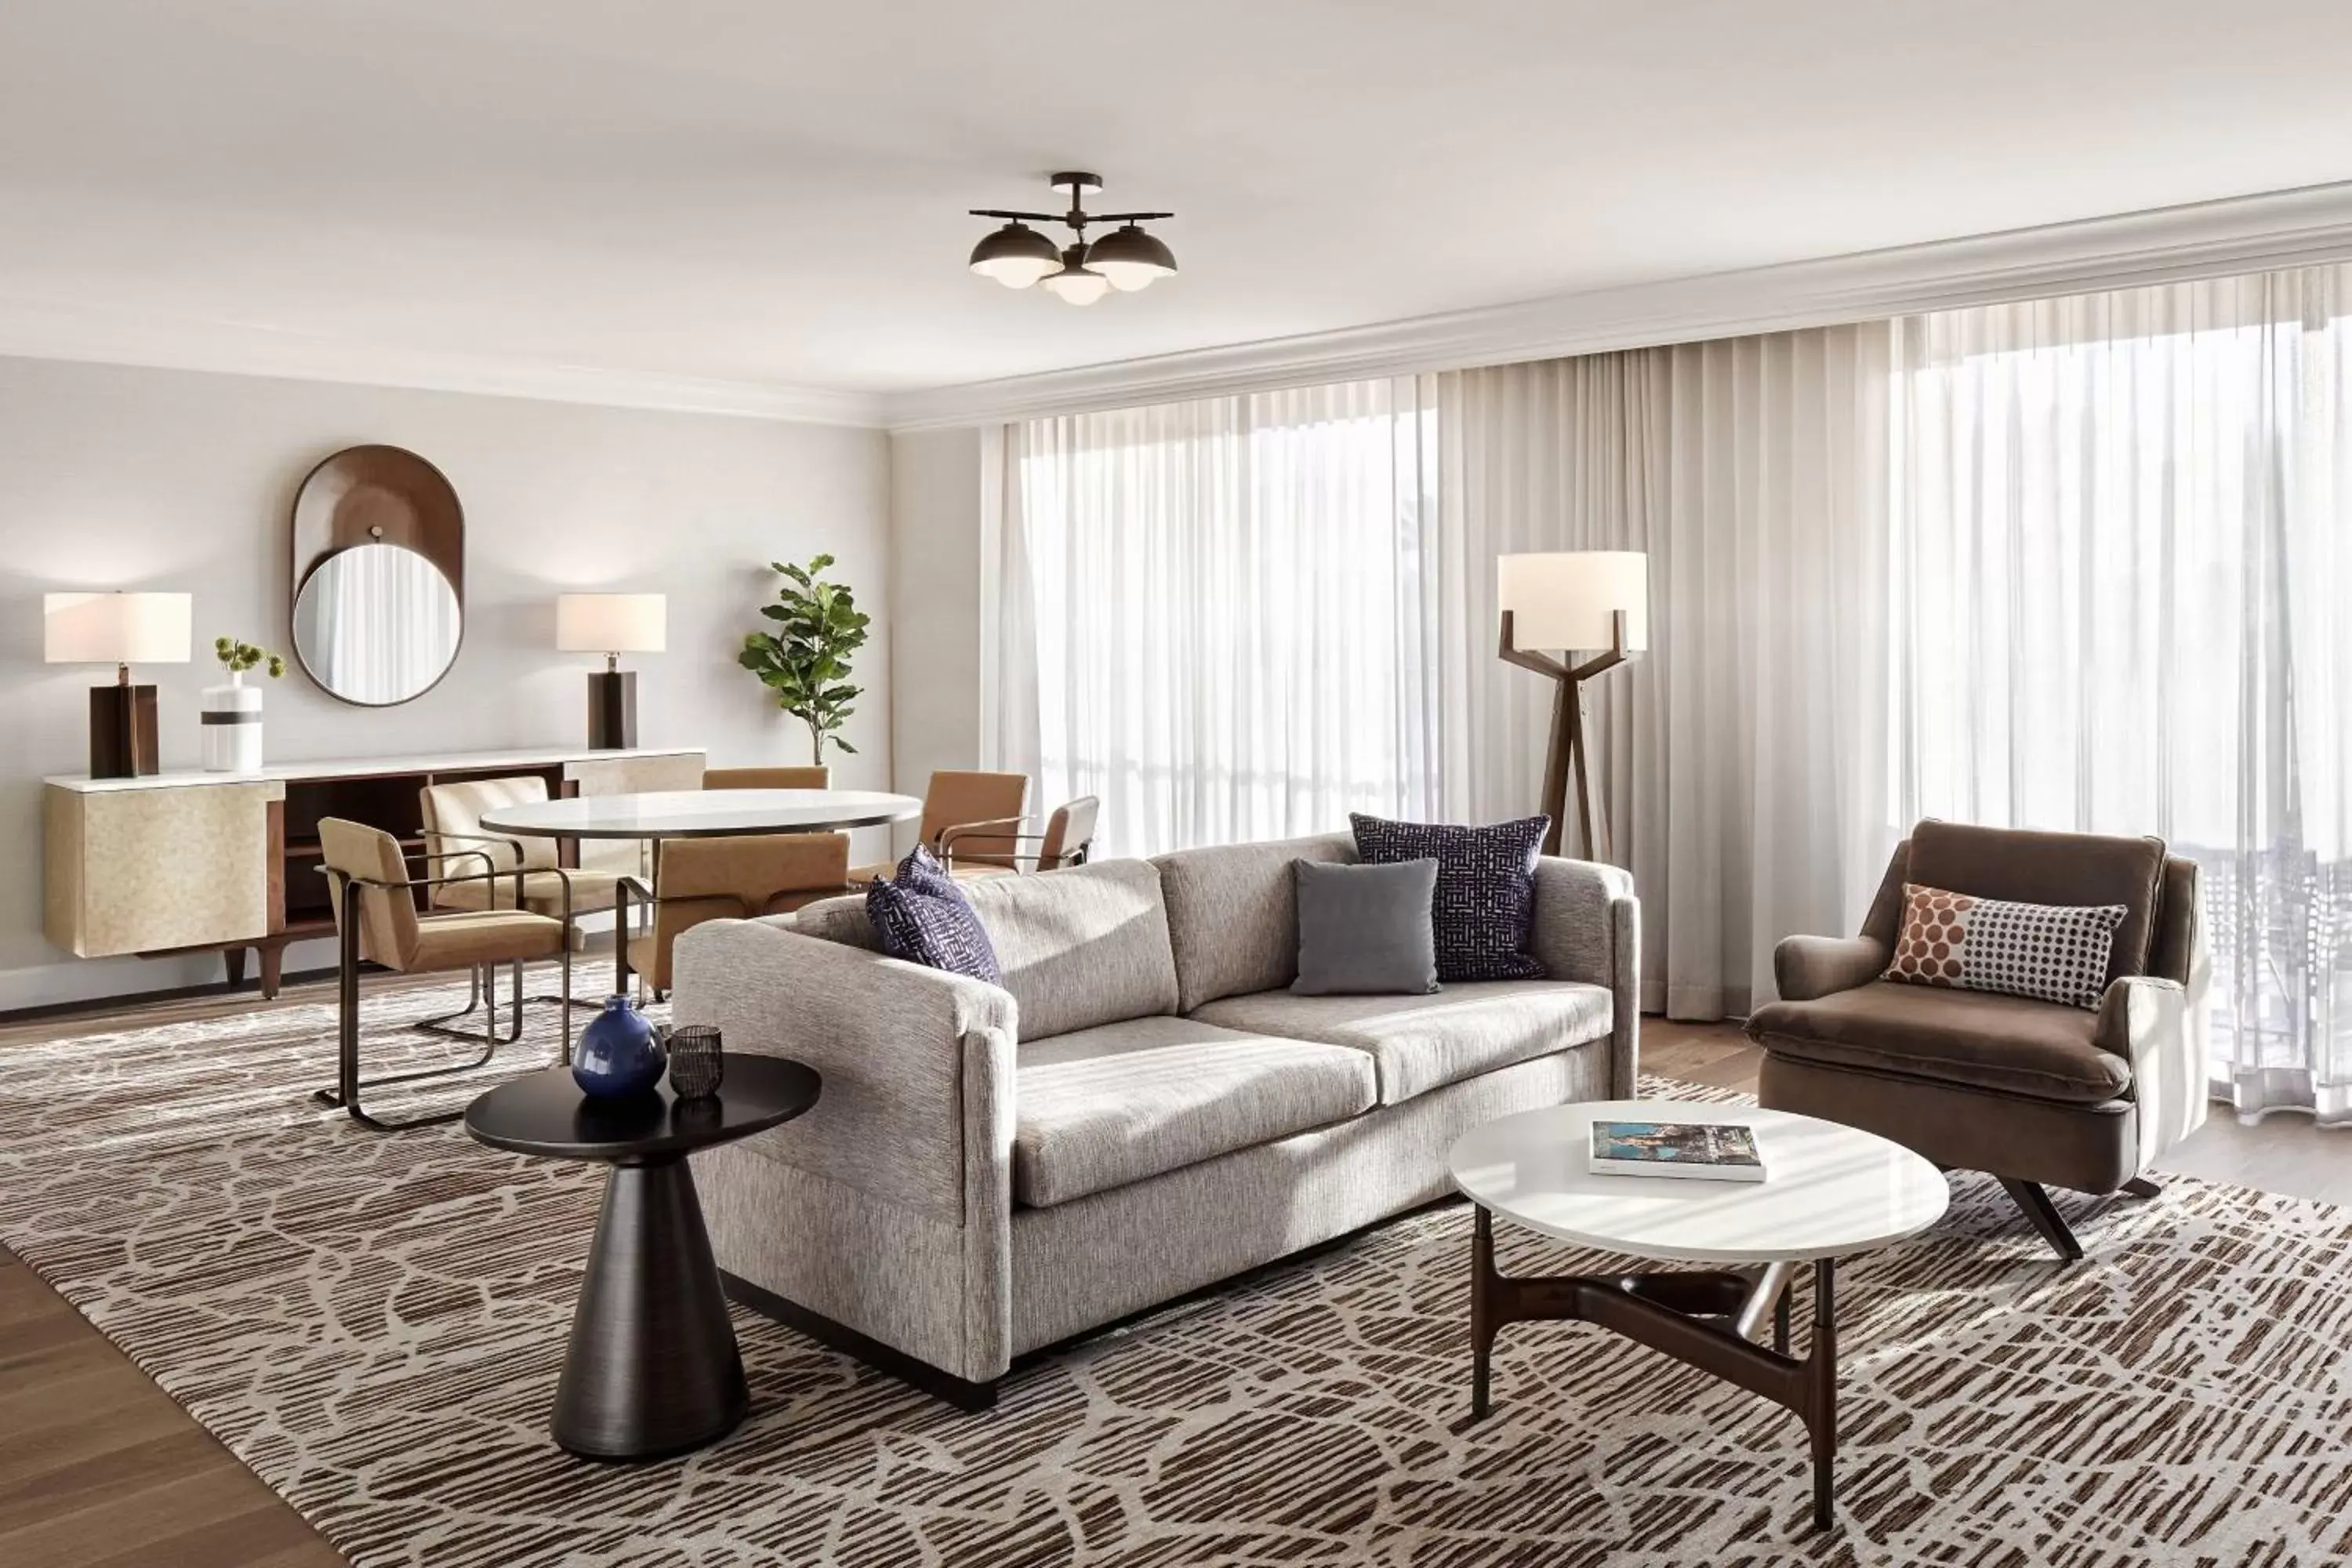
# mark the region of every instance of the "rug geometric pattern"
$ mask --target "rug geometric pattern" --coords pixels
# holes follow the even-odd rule
[[[1013,1376],[993,1413],[958,1414],[751,1314],[737,1313],[754,1413],[727,1443],[677,1462],[613,1468],[556,1451],[545,1426],[600,1189],[600,1172],[486,1151],[452,1128],[380,1137],[310,1105],[302,1091],[331,1077],[331,1006],[305,1007],[0,1051],[0,1237],[358,1564],[526,1564],[1166,1565],[1202,1563],[1433,1568],[1599,1564],[2315,1564],[2352,1559],[2352,1215],[2325,1205],[2174,1177],[2158,1201],[2063,1201],[2091,1256],[2061,1268],[1987,1180],[1956,1177],[1952,1212],[1931,1233],[1842,1268],[1840,1529],[1811,1536],[1803,1430],[1779,1408],[1586,1326],[1523,1324],[1500,1338],[1492,1417],[1466,1429],[1468,1210],[1436,1208],[1064,1352]],[[389,1062],[421,1047],[398,1023],[453,1005],[446,993],[372,998],[372,1052]],[[1595,1268],[1599,1262],[1500,1227],[1507,1271]],[[507,1053],[516,1066],[547,1059],[545,1036]]]

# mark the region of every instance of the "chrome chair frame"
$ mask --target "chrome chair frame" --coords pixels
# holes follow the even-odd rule
[[[1016,831],[1038,820],[1031,816],[954,826],[941,831],[938,847],[943,867],[953,871],[955,840],[966,836],[983,837],[992,845],[1013,845],[1012,851],[989,850],[990,855],[1003,854],[1015,863],[1008,868],[1019,873],[1025,868],[1018,864],[1021,845],[1043,846],[1047,835],[1043,833]],[[1072,847],[1065,849],[1053,867],[1039,864],[1024,869],[1038,871],[1064,868],[1087,863],[1092,841],[1091,837]]]
[[[493,868],[484,873],[407,879],[396,883],[352,876],[332,866],[318,868],[330,880],[338,910],[338,1080],[333,1088],[315,1090],[312,1099],[326,1107],[342,1109],[354,1121],[374,1131],[392,1132],[457,1121],[464,1109],[388,1121],[369,1113],[360,1102],[362,1090],[464,1074],[487,1066],[499,1047],[519,1041],[523,1029],[522,959],[509,961],[514,988],[509,1029],[503,1037],[498,1031],[497,963],[470,965],[469,1002],[463,1009],[412,1023],[412,1030],[482,1044],[481,1053],[468,1062],[363,1079],[360,1074],[359,1017],[362,913],[354,890],[371,889],[404,893],[413,900],[417,889],[513,875],[519,909],[524,870],[499,871],[486,850],[426,853],[415,858],[427,862],[478,858]],[[561,995],[528,999],[560,1004],[565,1010],[560,1066],[571,1061],[569,1013],[572,1006],[571,887],[569,877],[558,868],[563,895],[565,939],[560,949]],[[484,1022],[480,1035],[449,1026],[478,1007],[483,1007]]]

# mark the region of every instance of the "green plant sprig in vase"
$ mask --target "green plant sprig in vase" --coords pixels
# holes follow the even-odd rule
[[[272,679],[283,677],[287,665],[282,655],[226,636],[214,641],[214,658],[227,672],[227,684],[205,688],[203,696],[203,760],[206,771],[252,773],[261,769],[263,752],[263,691],[245,684],[246,672],[262,667]]]
[[[266,663],[266,673],[271,679],[281,679],[287,671],[286,659],[278,653],[226,637],[215,638],[215,658],[230,675],[233,682],[240,683],[245,672]]]
[[[807,726],[812,743],[812,762],[822,766],[827,741],[846,754],[856,752],[838,732],[854,712],[852,705],[863,689],[849,683],[850,658],[867,640],[870,617],[856,608],[853,588],[823,576],[835,558],[821,552],[803,566],[778,561],[772,567],[786,580],[779,588],[776,602],[763,606],[761,614],[775,624],[772,630],[748,634],[738,660],[769,688],[778,707]]]

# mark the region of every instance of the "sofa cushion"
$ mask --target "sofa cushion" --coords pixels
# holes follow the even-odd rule
[[[1286,987],[1295,978],[1298,940],[1293,861],[1350,862],[1357,858],[1350,837],[1334,834],[1297,839],[1196,848],[1160,856],[1152,862],[1160,871],[1180,991],[1178,1010],[1187,1012],[1220,997]]]
[[[2115,1100],[2131,1086],[2130,1063],[2095,1043],[2096,1013],[1999,994],[1938,989],[1876,981],[1811,1001],[1770,1003],[1751,1015],[1747,1032],[1769,1052],[1800,1061],[1915,1078],[2066,1103],[2097,1104]]]
[[[1043,873],[997,877],[956,884],[984,928],[1002,973],[1001,984],[1015,997],[1021,1037],[1040,1038],[1104,1023],[1175,1012],[1179,991],[1158,873],[1150,862],[1123,858]],[[792,918],[793,930],[825,940],[878,950],[861,896],[810,903]]]
[[[1544,978],[1545,967],[1528,952],[1535,906],[1534,875],[1549,818],[1538,816],[1479,826],[1391,821],[1351,812],[1350,818],[1359,857],[1366,862],[1387,863],[1429,857],[1439,862],[1433,911],[1439,979],[1447,982]]]
[[[883,951],[891,956],[992,984],[1002,984],[1001,971],[984,927],[954,883],[924,846],[917,845],[897,868],[895,879],[874,878],[866,893],[868,920],[882,937]]]
[[[1289,988],[1298,994],[1429,994],[1438,989],[1432,909],[1437,861],[1428,858],[1386,865],[1327,864],[1306,860],[1294,861],[1299,930],[1297,976]]]
[[[1609,1036],[1613,1005],[1609,989],[1590,984],[1544,981],[1464,982],[1431,994],[1412,996],[1302,996],[1283,990],[1222,999],[1198,1009],[1192,1016],[1225,1027],[1348,1047],[1370,1054],[1378,1068],[1380,1102],[1393,1105],[1440,1086]]]
[[[1906,847],[1905,880],[1979,898],[2035,904],[2076,906],[2122,904],[2126,912],[2111,942],[2105,980],[2146,973],[2167,848],[2161,839],[1993,828],[1927,819],[1916,824]]]
[[[1376,1102],[1373,1065],[1361,1052],[1330,1045],[1266,1037],[1172,1016],[1129,1019],[1022,1043],[1018,1047],[1013,1175],[1015,1197],[1033,1207],[1045,1207],[1353,1117]]]

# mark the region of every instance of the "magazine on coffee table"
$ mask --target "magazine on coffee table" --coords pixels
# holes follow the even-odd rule
[[[1767,1176],[1750,1127],[1739,1124],[1602,1121],[1592,1122],[1589,1167],[1591,1173],[1760,1183]]]

